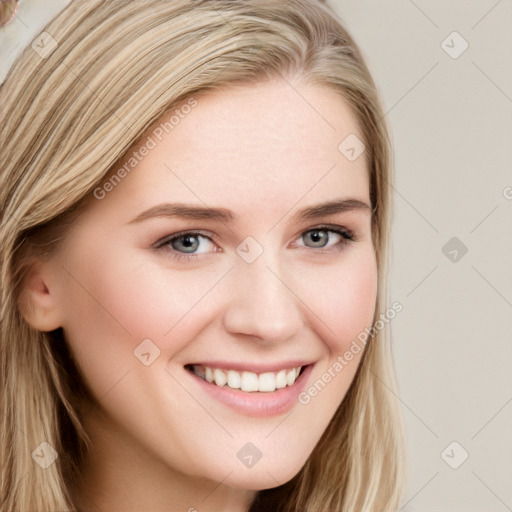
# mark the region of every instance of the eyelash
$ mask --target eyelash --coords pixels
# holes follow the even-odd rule
[[[188,235],[203,237],[215,242],[218,242],[218,236],[212,233],[208,233],[201,231],[185,231],[167,236],[157,241],[153,246],[155,249],[172,250],[171,257],[179,261],[191,261],[204,254],[191,254],[181,253],[172,248],[170,244],[175,240]],[[341,240],[335,245],[338,249],[321,250],[324,248],[309,248],[317,253],[324,254],[343,249],[339,246],[345,246],[353,242],[357,241],[355,234],[352,230],[334,225],[320,225],[306,230],[302,232],[301,237],[308,233],[316,231],[324,231],[336,233],[341,236]]]

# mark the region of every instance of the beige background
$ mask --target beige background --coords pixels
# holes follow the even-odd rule
[[[399,300],[405,309],[392,321],[395,359],[400,387],[399,396],[404,412],[408,431],[410,455],[409,483],[402,512],[512,512],[512,335],[512,165],[512,0],[332,0],[337,13],[359,44],[381,91],[394,140],[396,172],[391,301]],[[0,75],[2,79],[14,56],[67,1],[63,0],[22,0],[17,19],[0,32],[1,61]]]

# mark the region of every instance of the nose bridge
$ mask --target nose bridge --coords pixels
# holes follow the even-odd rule
[[[290,289],[292,284],[287,283],[287,278],[278,259],[278,254],[265,249],[255,260],[249,263],[241,257],[236,262],[231,276],[229,305],[225,315],[225,328],[234,333],[241,333],[255,336],[268,341],[277,341],[284,340],[292,336],[302,325],[301,313],[299,306],[300,302]]]

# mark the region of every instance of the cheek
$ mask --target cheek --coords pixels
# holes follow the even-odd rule
[[[306,422],[314,413],[317,429],[316,434],[319,438],[341,403],[353,381],[364,351],[364,345],[356,338],[371,325],[374,317],[377,291],[377,268],[373,248],[366,251],[360,251],[344,258],[338,265],[318,269],[309,277],[318,283],[318,287],[303,287],[303,293],[308,305],[318,318],[315,322],[317,332],[321,337],[327,355],[318,363],[314,374],[308,385],[301,393],[298,400]],[[304,282],[308,282],[307,276],[303,276]]]
[[[135,254],[125,259],[124,264],[111,265],[110,269],[104,273],[105,279],[96,279],[94,284],[97,295],[103,297],[119,320],[136,336],[161,338],[168,335],[178,323],[192,312],[196,305],[204,299],[222,277],[229,269],[229,265],[200,269],[187,269],[186,264],[181,268],[167,265],[164,257],[141,255]]]
[[[186,271],[171,271],[163,265],[149,264],[147,258],[134,255],[110,254],[106,257],[106,249],[67,262],[68,271],[62,291],[67,310],[64,332],[72,350],[85,371],[90,370],[97,378],[101,374],[105,375],[105,388],[136,362],[134,352],[144,340],[151,340],[169,358],[181,350],[190,340],[183,333],[184,328],[190,329],[190,321],[194,316],[194,308],[208,293],[223,274],[222,268],[204,272],[194,278]],[[200,322],[196,318],[196,326],[200,328]]]
[[[323,339],[332,354],[337,355],[345,351],[354,339],[372,323],[375,308],[377,289],[377,269],[373,249],[364,252],[354,253],[340,261],[338,265],[330,265],[312,269],[309,275],[301,276],[301,297],[304,302],[317,318],[318,330],[323,333]]]

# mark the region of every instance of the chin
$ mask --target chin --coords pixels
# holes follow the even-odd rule
[[[275,464],[264,464],[262,459],[251,468],[231,468],[224,472],[217,471],[213,479],[220,482],[223,481],[227,485],[234,488],[257,491],[278,487],[286,483],[295,477],[302,469],[303,465],[297,465],[283,464],[282,459]]]

